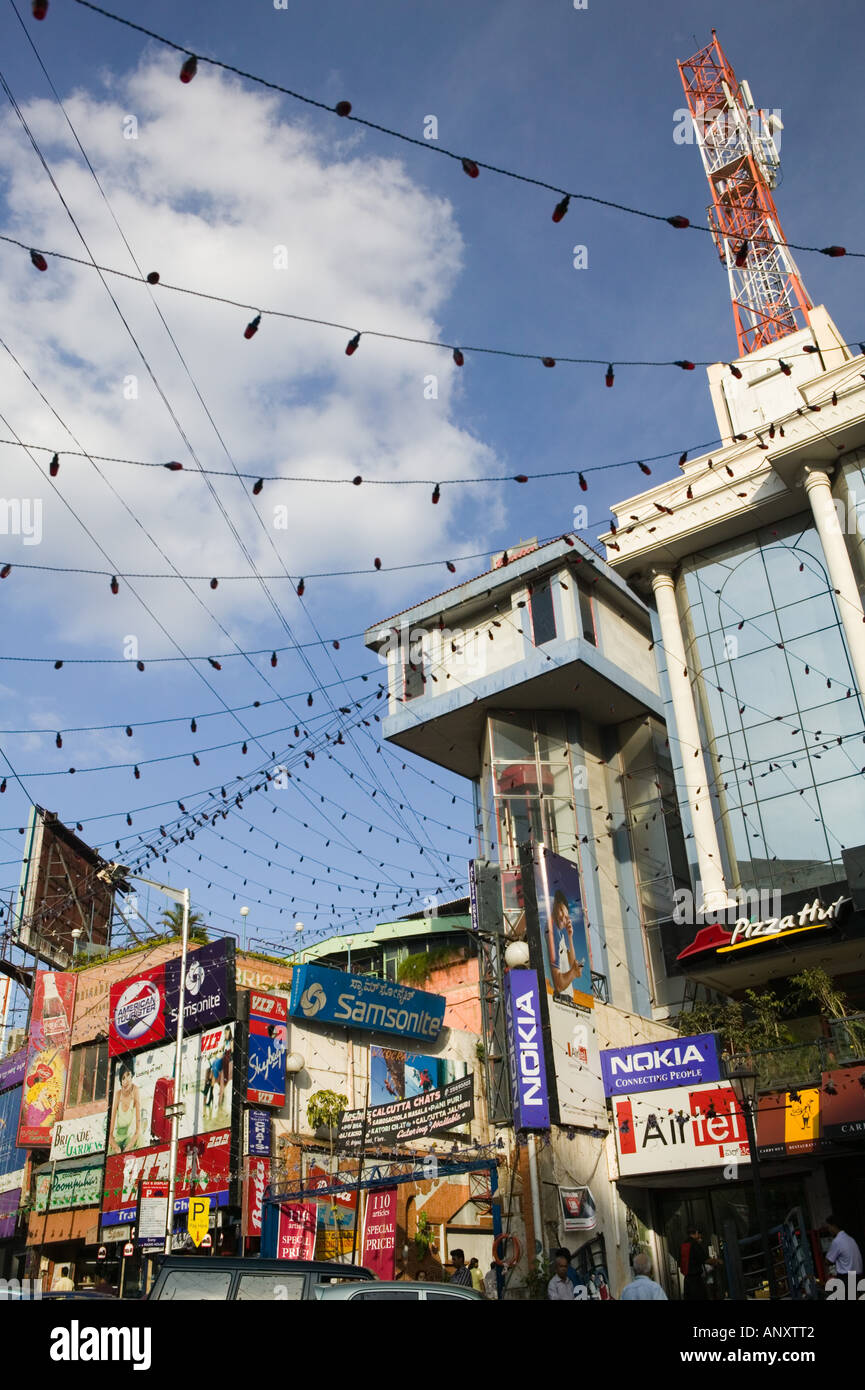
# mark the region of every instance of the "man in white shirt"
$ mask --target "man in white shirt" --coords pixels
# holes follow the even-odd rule
[[[548,1299],[554,1301],[564,1300],[569,1301],[574,1301],[574,1287],[568,1275],[569,1253],[563,1249],[556,1252],[554,1263],[555,1273],[548,1284]]]
[[[825,1256],[826,1260],[834,1266],[836,1275],[842,1275],[851,1272],[861,1274],[863,1270],[862,1256],[856,1241],[842,1230],[834,1215],[829,1215],[824,1224],[832,1239]]]
[[[633,1264],[635,1278],[622,1289],[620,1296],[621,1301],[667,1301],[667,1295],[659,1284],[650,1277],[652,1268],[650,1257],[644,1253],[639,1253],[634,1257]]]
[[[75,1288],[74,1281],[69,1277],[70,1271],[68,1264],[60,1268],[59,1276],[55,1277],[52,1286],[52,1291],[63,1292],[73,1292]]]

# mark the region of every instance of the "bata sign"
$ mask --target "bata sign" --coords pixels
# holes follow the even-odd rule
[[[612,1096],[638,1091],[652,1091],[719,1080],[720,1070],[715,1037],[711,1033],[680,1038],[670,1042],[661,1042],[651,1046],[631,1046],[623,1048],[602,1050],[600,1054],[605,1095]]]
[[[682,960],[711,952],[721,956],[755,946],[773,944],[779,940],[803,933],[832,927],[851,905],[851,899],[842,895],[827,905],[817,898],[788,914],[764,919],[753,922],[744,917],[736,920],[732,927],[725,927],[720,921],[701,928],[693,942],[678,954],[677,960]]]
[[[624,1178],[641,1174],[750,1162],[745,1123],[731,1086],[715,1083],[693,1087],[679,1087],[646,1095],[615,1097],[612,1101],[620,1177]]]

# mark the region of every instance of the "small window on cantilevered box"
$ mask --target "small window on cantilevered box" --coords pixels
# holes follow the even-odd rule
[[[411,655],[407,652],[403,655],[402,668],[403,688],[402,692],[404,700],[408,700],[420,697],[425,693],[425,683],[423,663],[423,653],[419,650],[412,650]]]
[[[539,646],[554,640],[556,636],[555,615],[550,581],[544,581],[543,583],[533,586],[529,602],[534,646]]]
[[[597,645],[597,640],[593,609],[593,600],[589,590],[582,585],[578,585],[578,598],[582,638],[593,645]]]

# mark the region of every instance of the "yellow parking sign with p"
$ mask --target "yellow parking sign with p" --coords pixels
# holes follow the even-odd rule
[[[187,1226],[188,1231],[196,1247],[200,1246],[202,1239],[209,1231],[210,1197],[198,1197],[190,1198],[188,1211]]]

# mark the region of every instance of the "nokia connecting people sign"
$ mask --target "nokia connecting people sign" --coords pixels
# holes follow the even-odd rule
[[[294,968],[288,1012],[292,1017],[428,1040],[436,1039],[442,1029],[446,1002],[443,996],[364,976],[353,975],[316,964],[308,963]]]
[[[608,1097],[634,1092],[660,1090],[712,1082],[720,1079],[720,1067],[715,1034],[703,1034],[616,1049],[602,1050],[600,1054],[605,1093]]]
[[[506,1025],[515,1125],[521,1129],[548,1129],[550,1124],[549,1098],[542,1035],[539,991],[537,971],[513,969],[507,973],[505,981]]]

